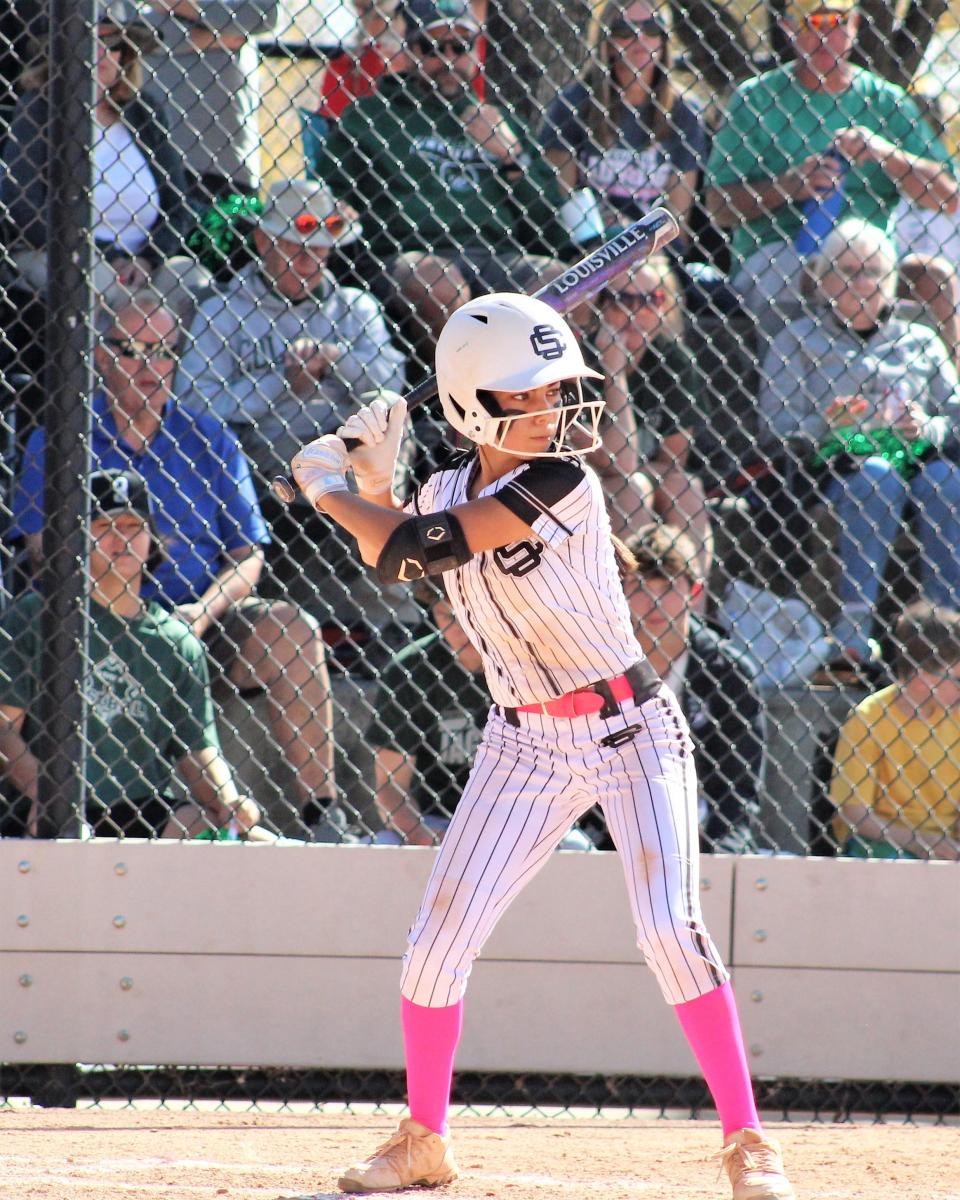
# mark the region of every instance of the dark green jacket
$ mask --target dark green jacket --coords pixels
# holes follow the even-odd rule
[[[316,169],[337,196],[352,203],[360,212],[371,252],[382,259],[403,251],[428,250],[452,253],[463,247],[482,247],[498,255],[514,252],[564,254],[571,250],[566,233],[555,217],[562,201],[556,176],[522,129],[511,119],[524,142],[523,171],[506,175],[497,160],[466,133],[455,114],[476,101],[470,93],[451,103],[437,91],[421,87],[418,80],[393,77],[381,81],[376,92],[353,103],[322,145]]]

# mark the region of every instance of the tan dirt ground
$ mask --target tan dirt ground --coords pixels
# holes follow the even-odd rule
[[[292,1113],[103,1109],[56,1110],[12,1107],[0,1111],[0,1200],[213,1200],[218,1196],[268,1200],[291,1197],[329,1198],[336,1195],[337,1169],[369,1153],[394,1126],[391,1118],[311,1111]],[[446,1188],[425,1194],[449,1200],[593,1200],[729,1200],[729,1189],[709,1159],[720,1143],[716,1124],[662,1119],[458,1117],[454,1129],[462,1179]],[[792,1124],[768,1126],[781,1139],[798,1200],[960,1200],[960,1128],[956,1125],[863,1124]]]

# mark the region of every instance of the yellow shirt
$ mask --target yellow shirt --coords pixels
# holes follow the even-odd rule
[[[895,702],[900,688],[895,684],[866,698],[857,706],[840,731],[829,798],[838,810],[848,801],[856,801],[870,807],[880,818],[897,819],[919,831],[940,834],[952,828],[960,815],[960,711],[942,709],[930,719],[906,715]],[[834,834],[841,843],[848,837],[848,826],[839,818],[834,821]]]

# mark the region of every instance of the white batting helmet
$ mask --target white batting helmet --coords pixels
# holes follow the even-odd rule
[[[439,396],[446,421],[456,430],[478,445],[488,445],[510,454],[502,443],[513,421],[541,415],[538,412],[505,417],[490,392],[521,392],[561,382],[570,385],[564,389],[557,437],[551,450],[523,457],[544,457],[562,453],[587,454],[599,445],[598,427],[603,401],[583,401],[580,380],[585,377],[600,379],[604,377],[585,365],[579,344],[567,323],[545,303],[532,297],[511,293],[494,293],[469,301],[450,317],[437,340],[436,369]],[[575,448],[563,446],[564,438],[576,427],[587,436],[589,444]]]

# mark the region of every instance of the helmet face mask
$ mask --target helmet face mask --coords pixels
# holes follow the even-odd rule
[[[539,299],[510,293],[495,293],[470,301],[451,316],[438,339],[436,359],[438,390],[445,419],[455,430],[478,445],[526,458],[588,453],[600,446],[599,422],[604,401],[583,401],[580,380],[585,377],[603,378],[585,365],[580,347],[565,321]],[[516,422],[543,415],[546,410],[560,414],[557,435],[546,451],[513,450],[504,444]],[[561,383],[561,405],[539,411],[505,415],[489,392],[526,392]],[[586,444],[574,447],[565,445],[566,438],[575,431]]]
[[[484,431],[486,439],[478,444],[487,444],[500,452],[526,458],[554,457],[559,454],[580,456],[593,452],[601,445],[599,427],[605,401],[601,400],[587,401],[583,399],[580,378],[561,381],[561,403],[555,407],[526,412],[491,415]],[[541,417],[547,412],[554,413],[558,416],[558,426],[550,448],[544,451],[514,450],[505,444],[513,429],[522,422]],[[574,444],[566,444],[569,437],[574,439]]]

